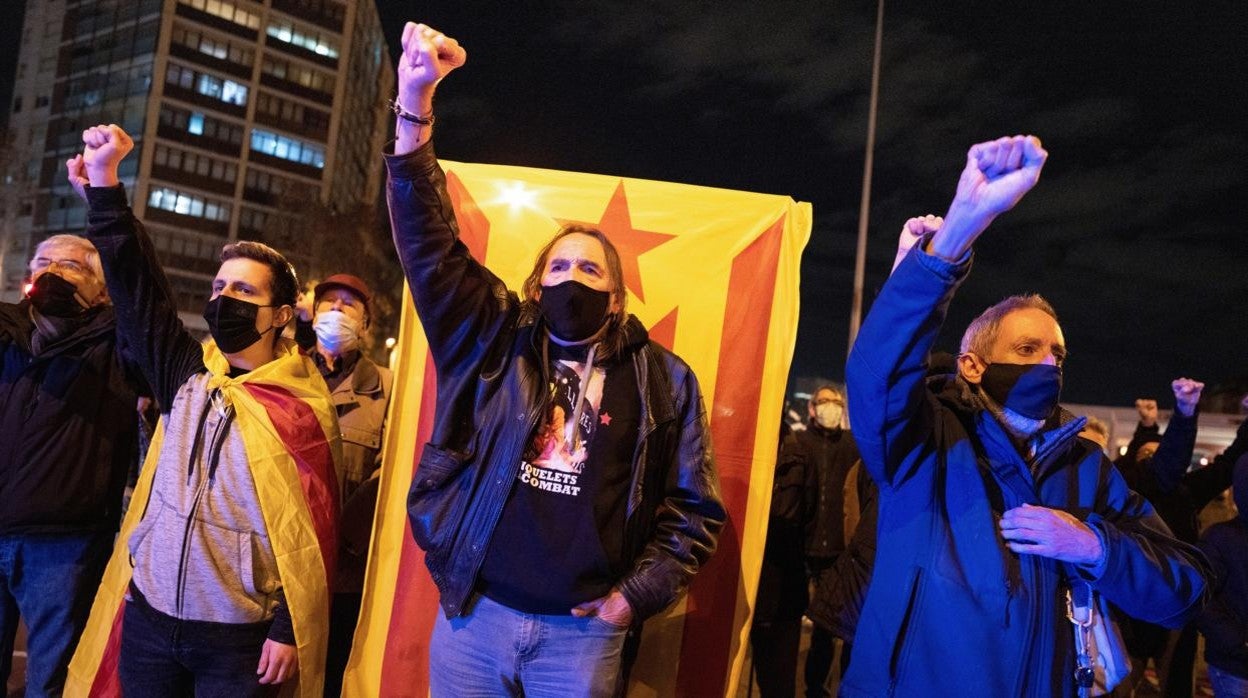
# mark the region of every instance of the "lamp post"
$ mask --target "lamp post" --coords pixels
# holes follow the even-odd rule
[[[847,355],[851,351],[861,324],[862,306],[864,291],[865,264],[875,137],[876,128],[884,10],[884,0],[877,0],[877,11],[867,130],[856,256],[852,306],[848,339]]]

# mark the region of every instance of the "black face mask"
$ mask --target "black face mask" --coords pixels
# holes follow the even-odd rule
[[[77,289],[74,284],[54,273],[45,272],[36,279],[28,296],[35,309],[44,316],[66,318],[80,316],[87,308],[79,301]]]
[[[554,286],[542,287],[539,305],[543,317],[551,333],[557,338],[566,342],[579,342],[589,339],[604,326],[610,299],[610,292],[593,289],[577,281],[569,280]]]
[[[1000,405],[1024,417],[1035,420],[1046,420],[1057,407],[1062,387],[1062,369],[1056,365],[995,363],[986,367],[981,380],[981,387],[987,395]]]
[[[223,295],[219,295],[207,302],[203,315],[208,325],[210,333],[219,349],[226,353],[236,353],[252,345],[273,327],[262,333],[256,330],[256,319],[260,308],[273,306],[263,306]]]

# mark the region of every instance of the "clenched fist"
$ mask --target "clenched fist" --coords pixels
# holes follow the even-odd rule
[[[1176,401],[1176,409],[1184,415],[1189,417],[1194,414],[1204,387],[1204,383],[1188,378],[1182,377],[1171,382]]]
[[[85,186],[100,187],[116,186],[119,182],[117,175],[118,165],[134,147],[133,140],[125,131],[115,124],[105,125],[101,124],[84,130],[82,135],[84,146],[83,153],[67,161],[67,169],[69,181],[79,196],[85,199]]]

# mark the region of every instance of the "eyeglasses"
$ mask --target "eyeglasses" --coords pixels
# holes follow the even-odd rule
[[[37,257],[32,260],[31,265],[31,271],[44,271],[54,266],[81,275],[92,275],[91,268],[84,263],[73,259],[64,258],[62,259],[52,259],[44,257]]]
[[[826,404],[832,404],[843,405],[844,403],[843,399],[837,398],[826,398],[824,399],[816,400],[814,403],[815,406],[818,406]]]

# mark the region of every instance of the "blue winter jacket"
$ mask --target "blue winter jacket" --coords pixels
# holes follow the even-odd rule
[[[955,265],[915,249],[888,280],[861,329],[846,369],[852,428],[864,463],[879,487],[878,549],[874,574],[855,637],[853,660],[841,689],[843,696],[1074,696],[1074,639],[1065,612],[1065,579],[1076,574],[1128,614],[1176,628],[1198,610],[1205,590],[1205,561],[1195,549],[1175,540],[1145,500],[1131,491],[1096,446],[1076,436],[1086,420],[1063,413],[1039,434],[1033,459],[1026,462],[969,384],[952,376],[927,382],[926,358],[938,334],[954,291],[969,271],[970,261]],[[1087,523],[1100,539],[1106,554],[1097,565],[1084,567],[1009,551],[997,528],[1002,513],[1025,502],[1065,510]]]

